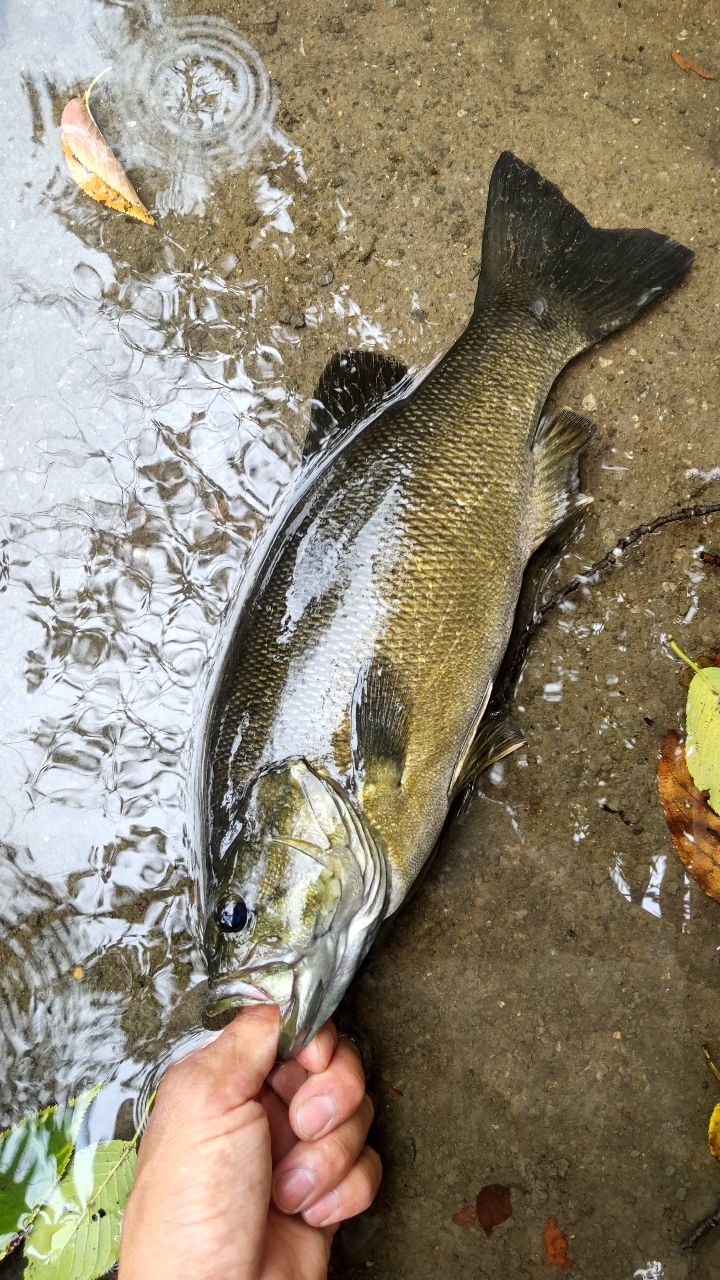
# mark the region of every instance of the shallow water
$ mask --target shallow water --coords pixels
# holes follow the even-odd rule
[[[597,504],[557,571],[559,581],[586,567],[636,524],[690,500],[718,501],[718,484],[700,474],[718,466],[717,283],[718,87],[671,64],[673,45],[718,72],[714,11],[688,4],[677,21],[640,4],[535,8],[464,2],[450,8],[358,0],[330,9],[307,0],[289,11],[240,4],[6,3],[0,12],[7,145],[3,156],[0,623],[3,640],[0,812],[2,1123],[104,1078],[90,1118],[93,1138],[128,1124],[134,1099],[201,1023],[204,971],[199,945],[202,883],[196,770],[207,692],[249,554],[293,478],[315,381],[329,354],[343,346],[381,346],[421,370],[458,335],[471,306],[489,170],[504,146],[539,165],[596,222],[667,230],[698,250],[690,281],[653,312],[574,363],[553,396],[592,415],[600,427],[582,475]],[[375,1208],[342,1232],[337,1264],[391,1280],[436,1276],[524,1277],[542,1262],[542,1228],[553,1215],[570,1239],[575,1275],[587,1278],[720,1276],[720,1243],[709,1239],[687,1258],[677,1240],[720,1194],[720,1177],[704,1135],[719,1090],[703,1064],[702,1043],[720,1053],[717,907],[687,880],[667,833],[654,786],[657,748],[666,729],[681,726],[685,694],[666,634],[695,655],[720,648],[718,571],[700,562],[700,549],[720,550],[718,517],[667,526],[548,617],[533,643],[515,701],[528,749],[489,776],[455,821],[428,879],[355,985],[354,1013],[373,1045],[379,1136],[388,1175]],[[96,205],[73,186],[58,146],[62,105],[111,62],[91,101],[96,117],[158,223],[142,227]],[[450,1219],[488,1181],[511,1184],[514,1217],[487,1237]]]

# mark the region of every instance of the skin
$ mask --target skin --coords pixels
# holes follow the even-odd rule
[[[276,1063],[280,1011],[273,1005],[243,1009],[217,1039],[168,1068],[139,1149],[135,1183],[124,1215],[119,1280],[233,1280],[319,1280],[326,1276],[331,1238],[341,1221],[368,1208],[377,1191],[382,1173],[378,1155],[364,1143],[373,1114],[357,1049],[328,1022],[293,1062]]]

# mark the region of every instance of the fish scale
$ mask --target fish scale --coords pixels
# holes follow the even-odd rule
[[[477,298],[468,326],[445,357],[414,387],[401,364],[377,352],[341,353],[330,361],[317,386],[302,469],[290,500],[269,535],[243,602],[214,696],[207,756],[210,866],[206,939],[212,1010],[254,1000],[277,999],[282,1010],[281,1052],[292,1053],[332,1011],[382,923],[401,905],[437,844],[452,798],[481,770],[523,741],[513,726],[481,718],[508,641],[526,564],[535,548],[589,500],[579,493],[578,456],[591,437],[592,425],[569,410],[540,419],[549,390],[566,362],[681,281],[693,258],[689,250],[656,232],[594,230],[552,184],[508,153],[497,162],[490,185]]]

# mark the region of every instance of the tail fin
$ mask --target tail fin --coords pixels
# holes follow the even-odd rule
[[[583,215],[562,195],[558,188],[507,151],[497,161],[490,181],[482,253],[482,264],[475,309],[484,308],[492,297],[513,306],[528,306],[543,326],[565,317],[590,344],[634,319],[647,305],[665,295],[684,278],[694,258],[693,252],[674,240],[649,230],[608,230],[591,227]]]

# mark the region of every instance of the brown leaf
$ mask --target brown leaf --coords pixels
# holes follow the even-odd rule
[[[475,1210],[479,1222],[488,1237],[492,1235],[492,1230],[512,1216],[512,1209],[509,1186],[501,1184],[488,1184],[481,1189],[477,1196]]]
[[[389,1082],[385,1082],[385,1088],[387,1093],[391,1098],[396,1099],[404,1098],[403,1092],[395,1087]]]
[[[706,70],[699,64],[690,59],[686,59],[678,50],[672,49],[671,56],[676,65],[681,69],[685,71],[691,71],[703,78],[709,80],[715,80],[715,76]]]
[[[82,99],[74,98],[67,103],[61,117],[61,143],[71,175],[78,185],[93,199],[143,222],[154,225],[154,220],[140,200],[122,167],[100,132],[88,107],[88,96],[96,81],[93,81]]]
[[[703,795],[696,787],[686,766],[684,749],[675,730],[670,730],[663,741],[661,757],[658,766],[658,787],[663,808],[673,842],[689,874],[693,876],[705,893],[720,903],[720,818],[709,807]]]
[[[555,1218],[551,1216],[543,1233],[543,1240],[545,1251],[545,1265],[561,1267],[567,1269],[573,1266],[573,1260],[568,1257],[568,1243]]]
[[[476,1219],[476,1209],[474,1204],[470,1204],[463,1207],[463,1208],[451,1217],[454,1224],[463,1227],[471,1225]]]

